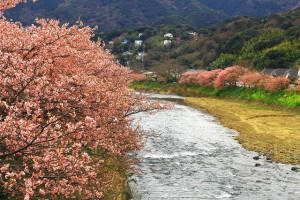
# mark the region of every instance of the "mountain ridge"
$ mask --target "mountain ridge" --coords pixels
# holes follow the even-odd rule
[[[292,9],[300,6],[298,0],[236,0],[188,0],[184,1],[180,0],[129,0],[125,1],[119,0],[54,0],[50,1],[46,0],[40,0],[36,3],[19,4],[17,7],[5,12],[5,16],[16,21],[20,21],[26,25],[34,23],[34,18],[53,18],[58,19],[63,23],[67,22],[74,23],[79,19],[89,26],[99,26],[101,30],[112,30],[124,28],[135,28],[143,26],[162,25],[176,25],[205,26],[214,25],[234,16],[256,16],[260,17],[283,11]]]

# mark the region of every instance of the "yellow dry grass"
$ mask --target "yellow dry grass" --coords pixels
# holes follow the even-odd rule
[[[185,100],[187,104],[197,107],[206,111],[219,118],[221,124],[229,128],[236,129],[239,133],[237,139],[244,147],[250,150],[259,152],[277,162],[287,163],[300,164],[300,113],[296,111],[282,109],[282,110],[267,107],[257,104],[238,100],[226,99],[219,99],[206,97],[204,98],[188,98]]]

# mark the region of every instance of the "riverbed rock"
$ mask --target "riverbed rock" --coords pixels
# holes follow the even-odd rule
[[[296,172],[300,172],[300,167],[293,166],[291,169],[291,170]]]
[[[258,156],[254,156],[253,159],[255,160],[259,160],[261,158]]]

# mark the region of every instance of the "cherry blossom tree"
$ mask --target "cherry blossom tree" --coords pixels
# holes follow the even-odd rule
[[[207,71],[188,72],[186,72],[183,74],[182,74],[179,82],[183,84],[194,85],[200,85],[206,87],[212,87],[215,79],[222,70],[220,69],[215,69],[217,70]]]
[[[241,76],[240,76],[238,80],[246,86],[251,87],[259,86],[261,82],[265,79],[267,79],[267,76],[256,72],[252,72],[250,73],[245,74]]]
[[[139,96],[128,89],[128,70],[114,62],[114,57],[105,51],[101,42],[91,42],[93,29],[84,26],[80,23],[71,26],[67,24],[59,25],[59,21],[41,19],[37,20],[37,26],[23,27],[20,23],[9,22],[1,14],[0,19],[0,145],[0,184],[4,189],[19,198],[55,199],[80,197],[84,199],[100,199],[103,195],[103,191],[110,186],[109,179],[113,174],[102,174],[101,170],[105,167],[104,158],[106,154],[111,155],[125,157],[127,151],[139,148],[138,129],[132,127],[129,115],[142,111],[160,108],[159,103],[149,103],[145,97]],[[0,0],[0,13],[20,2],[26,2],[19,0]]]
[[[290,81],[290,80],[284,77],[276,77],[268,76],[268,78],[264,80],[262,84],[265,90],[270,91],[283,90],[288,88]]]
[[[197,77],[196,82],[198,84],[205,87],[213,87],[214,82],[216,78],[217,78],[219,74],[222,70],[220,69],[216,69],[216,70],[200,72]]]
[[[232,66],[230,67],[229,67],[220,72],[218,76],[215,80],[214,85],[215,88],[222,88],[227,85],[236,85],[238,81],[238,78],[243,75],[247,73],[248,71],[248,69],[240,66]]]
[[[184,84],[192,85],[197,84],[197,77],[199,74],[199,72],[186,72],[182,74],[180,78],[179,83]]]
[[[27,0],[1,0],[0,3],[0,13],[1,13],[6,10],[10,8],[11,8],[15,7],[18,3],[23,2],[27,2]],[[34,2],[38,0],[32,0]]]

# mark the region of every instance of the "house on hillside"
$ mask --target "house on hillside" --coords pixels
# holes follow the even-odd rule
[[[129,40],[125,38],[122,42],[122,44],[126,44],[129,43]]]
[[[273,71],[277,70],[275,69],[264,68],[261,72],[261,74],[266,75],[272,75]]]
[[[138,47],[142,46],[143,41],[141,40],[135,40],[135,43],[134,43],[136,47]]]
[[[261,74],[268,75],[275,77],[284,77],[288,78],[292,80],[295,80],[299,78],[300,76],[300,69],[295,68],[293,69],[284,68],[270,69],[266,68],[261,71]]]
[[[187,34],[195,36],[198,34],[196,32],[190,31],[191,32],[187,32]]]
[[[143,60],[146,54],[145,52],[138,52],[136,56],[136,60]]]
[[[123,56],[129,56],[133,55],[133,52],[131,51],[125,51],[127,52],[123,52],[122,55]]]
[[[173,37],[174,37],[172,33],[167,33],[163,36],[166,38],[173,39]]]
[[[299,79],[300,75],[300,69],[290,69],[285,73],[285,77],[293,80]]]
[[[172,43],[171,40],[164,40],[163,43],[165,47],[170,47]]]
[[[285,77],[285,75],[289,69],[283,68],[278,68],[274,70],[271,75],[275,77]]]

